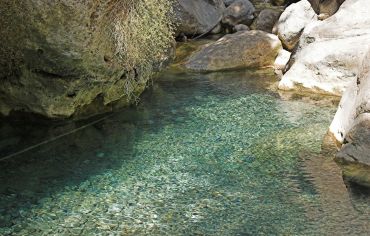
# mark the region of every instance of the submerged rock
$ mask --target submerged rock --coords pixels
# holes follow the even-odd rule
[[[188,69],[198,71],[213,71],[242,68],[257,68],[273,66],[275,59],[282,47],[280,42],[277,36],[260,31],[242,31],[233,34],[227,35],[215,42],[207,45],[190,57],[184,65]]]
[[[177,35],[181,33],[188,35],[193,35],[202,34],[210,31],[220,22],[222,14],[225,8],[223,0],[178,0],[174,8],[175,9],[177,26],[176,33]]]
[[[326,93],[334,95],[341,95],[353,80],[357,79],[359,70],[362,60],[368,49],[367,45],[370,45],[370,17],[369,13],[370,5],[370,1],[364,0],[347,0],[335,15],[324,21],[317,21],[310,24],[305,28],[296,51],[293,57],[293,63],[290,69],[283,77],[278,87],[285,90],[294,89],[302,89],[322,93]]]
[[[168,59],[172,36],[171,28],[166,21],[171,6],[166,1],[158,0],[152,2],[146,1],[138,3],[134,7],[132,2],[122,1],[71,1],[67,0],[55,1],[38,0],[26,1],[15,1],[5,0],[0,2],[0,33],[2,40],[0,50],[0,113],[6,115],[14,111],[30,112],[53,118],[81,117],[109,111],[115,108],[131,103],[144,89],[150,73]],[[142,16],[151,16],[138,18],[138,10]],[[132,22],[133,17],[138,20]]]

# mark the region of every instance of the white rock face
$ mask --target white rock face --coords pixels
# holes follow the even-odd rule
[[[342,98],[340,105],[333,121],[330,127],[331,132],[339,142],[344,143],[336,156],[336,161],[341,164],[345,178],[358,184],[370,187],[370,114],[370,50],[363,62],[359,76],[356,80],[352,81],[349,87],[345,92]]]
[[[279,38],[282,42],[284,47],[289,50],[291,50],[296,46],[299,41],[299,39],[304,28],[310,23],[317,20],[317,16],[312,8],[310,3],[306,0],[302,0],[294,4],[292,4],[283,12],[278,21],[275,27]]]
[[[366,120],[370,120],[370,51],[364,59],[362,64],[360,64],[361,70],[359,74],[359,77],[351,82],[348,88],[343,95],[338,110],[330,127],[330,131],[335,137],[339,142],[343,142],[348,133],[353,127],[362,122]]]
[[[298,47],[293,57],[294,62],[291,68],[283,77],[278,87],[283,90],[298,89],[309,90],[315,92],[341,96],[346,89],[358,76],[360,70],[359,66],[362,62],[364,57],[367,52],[367,45],[370,45],[370,1],[366,0],[346,0],[337,13],[333,16],[324,21],[317,21],[307,25],[300,39]]]

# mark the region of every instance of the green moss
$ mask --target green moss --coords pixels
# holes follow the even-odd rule
[[[156,63],[164,60],[169,55],[166,55],[173,42],[173,38],[174,26],[172,21],[173,17],[172,1],[164,0],[145,0],[141,1],[131,0],[115,0],[110,14],[113,14],[113,23],[111,26],[111,33],[114,40],[115,54],[119,59],[122,64],[127,71],[139,71],[139,77],[128,77],[125,81],[125,93],[129,99],[137,99],[135,93],[138,83],[141,87],[149,79],[156,67]]]

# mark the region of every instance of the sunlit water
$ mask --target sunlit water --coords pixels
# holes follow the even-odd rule
[[[162,75],[144,95],[138,107],[123,110],[92,126],[7,160],[0,162],[0,235],[257,235],[365,235],[369,232],[369,197],[361,193],[354,194],[346,189],[339,170],[331,158],[320,155],[322,142],[336,108],[331,99],[313,100],[303,96],[293,97],[275,92],[269,88],[275,79],[270,72],[235,72],[207,74],[174,74],[169,72]],[[21,149],[81,126],[84,122],[50,126],[30,126],[1,122],[1,156],[5,156]]]

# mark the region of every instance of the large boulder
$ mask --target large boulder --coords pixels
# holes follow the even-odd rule
[[[367,45],[370,45],[370,16],[369,12],[370,6],[370,1],[364,0],[346,0],[337,13],[324,21],[317,21],[310,24],[305,28],[296,51],[291,61],[292,66],[279,83],[279,88],[284,90],[297,89],[301,89],[341,96],[351,82],[358,77],[358,66],[362,61],[367,51]]]
[[[223,12],[222,21],[223,23],[228,25],[233,26],[240,24],[251,25],[254,19],[255,8],[251,2],[247,0],[236,0],[226,8],[227,9]]]
[[[258,16],[254,22],[252,26],[252,29],[266,31],[264,32],[272,33],[273,28],[282,13],[283,12],[277,9],[265,9],[261,11]]]
[[[177,0],[174,7],[176,18],[177,27],[176,32],[177,36],[181,33],[188,35],[194,35],[206,33],[212,30],[221,21],[223,10],[224,12],[225,6],[222,0]]]
[[[282,42],[284,47],[289,50],[291,50],[296,46],[305,27],[310,23],[317,20],[317,16],[312,8],[310,3],[306,0],[302,0],[297,3],[292,4],[288,7],[286,9],[281,15],[275,27],[275,32],[276,31],[279,38]]]
[[[261,31],[241,31],[233,34],[227,35],[215,42],[207,45],[189,58],[185,64],[186,69],[198,71],[214,71],[241,68],[258,68],[270,66],[273,66],[275,59],[282,47],[280,42],[277,36]]]
[[[131,103],[143,90],[154,67],[158,68],[167,57],[167,52],[172,40],[172,34],[167,17],[172,7],[165,0],[145,1],[138,3],[134,6],[132,2],[118,1],[79,1],[61,0],[57,1],[39,0],[18,1],[2,0],[0,4],[0,33],[1,37],[0,58],[0,114],[7,115],[15,111],[30,112],[53,118],[82,117],[112,110],[117,107]]]

